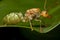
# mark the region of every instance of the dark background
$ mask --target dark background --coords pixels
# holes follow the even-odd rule
[[[47,33],[39,33],[35,31],[31,31],[30,29],[22,28],[18,27],[20,28],[16,27],[1,27],[0,30],[0,40],[2,39],[3,40],[3,39],[6,40],[59,40],[60,38],[60,26],[59,24],[56,28],[51,31]]]

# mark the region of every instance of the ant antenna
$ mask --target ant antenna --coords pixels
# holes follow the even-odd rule
[[[44,10],[46,10],[46,8],[47,0],[45,0],[44,6]]]

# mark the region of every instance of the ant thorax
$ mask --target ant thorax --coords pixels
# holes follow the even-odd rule
[[[29,19],[30,20],[36,19],[40,18],[40,10],[37,8],[34,8],[27,10],[25,14],[25,17]]]

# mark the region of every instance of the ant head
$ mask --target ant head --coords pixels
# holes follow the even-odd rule
[[[42,16],[46,18],[51,18],[51,16],[46,12],[48,11],[43,11],[41,12],[41,16]]]

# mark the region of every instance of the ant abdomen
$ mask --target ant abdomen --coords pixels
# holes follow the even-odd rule
[[[16,13],[12,12],[12,13],[6,15],[3,19],[4,23],[7,24],[16,24],[20,22],[23,17],[22,13]]]

